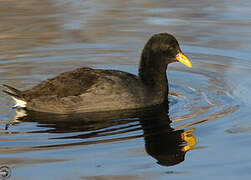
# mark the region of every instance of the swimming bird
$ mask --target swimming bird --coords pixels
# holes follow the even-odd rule
[[[178,61],[189,67],[192,67],[191,63],[188,58],[184,55],[180,49],[178,42],[174,36],[168,33],[160,33],[152,36],[145,45],[142,52],[140,61],[138,75],[131,74],[126,72],[115,70],[94,69],[85,67],[82,67],[69,72],[65,72],[51,79],[46,80],[28,90],[21,91],[8,85],[2,85],[8,90],[2,90],[15,100],[16,104],[14,107],[25,108],[29,110],[43,112],[62,114],[76,113],[109,111],[116,110],[134,109],[143,108],[163,103],[166,99],[168,92],[168,82],[166,72],[168,64],[174,62]]]

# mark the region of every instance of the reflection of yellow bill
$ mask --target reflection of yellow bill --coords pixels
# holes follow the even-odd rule
[[[188,67],[190,67],[191,69],[192,65],[190,61],[183,53],[179,52],[176,57],[176,60],[182,63]]]
[[[187,151],[191,150],[192,149],[195,144],[196,146],[196,140],[194,136],[192,134],[194,130],[193,128],[191,129],[190,129],[186,131],[181,134],[182,138],[182,140],[184,140],[187,144],[186,146],[182,147],[182,151],[186,152]]]

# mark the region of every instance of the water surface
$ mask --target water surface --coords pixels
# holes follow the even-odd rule
[[[167,74],[169,82],[169,105],[140,112],[114,112],[72,116],[57,117],[46,115],[30,115],[15,121],[16,112],[11,108],[12,100],[1,92],[0,101],[0,165],[8,165],[12,170],[11,179],[143,179],[210,179],[250,179],[250,137],[251,128],[250,117],[251,95],[249,90],[251,86],[250,74],[251,70],[250,60],[251,38],[251,1],[245,0],[240,3],[232,0],[214,1],[203,1],[193,0],[188,2],[183,0],[175,1],[116,1],[112,0],[106,1],[37,0],[15,1],[2,0],[0,4],[0,82],[14,86],[22,90],[27,89],[46,79],[81,66],[97,68],[122,70],[136,74],[141,51],[148,38],[155,33],[164,32],[172,33],[178,40],[184,53],[192,60],[193,68],[189,69],[178,63],[169,65]]]

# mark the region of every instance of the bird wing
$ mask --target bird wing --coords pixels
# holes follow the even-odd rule
[[[71,96],[76,96],[84,93],[94,84],[95,84],[99,76],[99,72],[96,70],[89,68],[82,67],[84,68],[79,68],[75,70],[63,73],[51,79],[46,80],[37,85],[31,89],[22,92],[23,97],[28,101],[34,99],[46,96],[56,96],[61,98]]]

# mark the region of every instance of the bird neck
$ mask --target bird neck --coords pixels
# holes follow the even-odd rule
[[[138,75],[141,80],[148,88],[148,89],[154,93],[159,93],[164,96],[168,93],[168,83],[166,75],[167,65],[163,59],[161,59],[162,57],[148,51],[144,51],[144,49],[141,56],[141,59],[139,69],[139,73]]]

